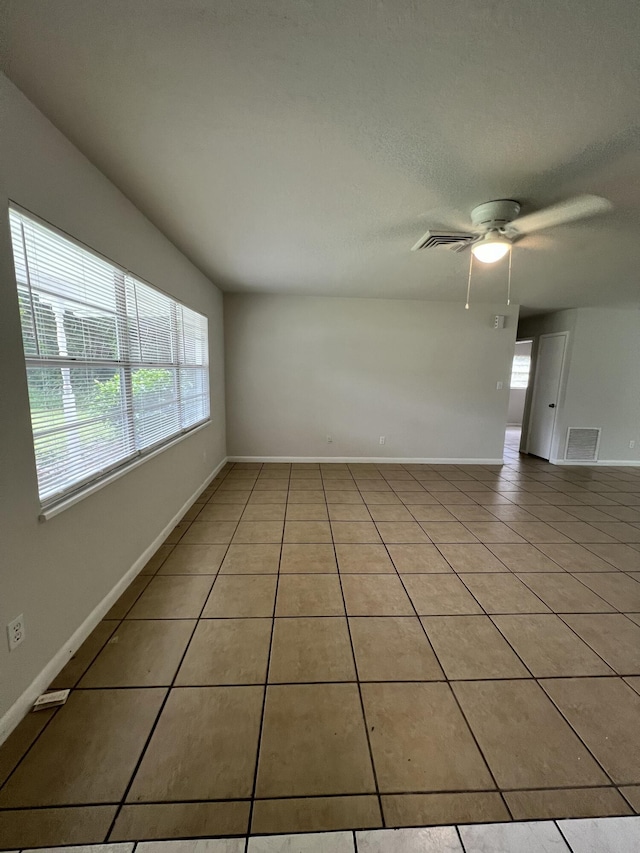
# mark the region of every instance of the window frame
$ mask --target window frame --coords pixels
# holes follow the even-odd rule
[[[136,313],[138,292],[151,298],[157,297],[166,299],[171,316],[171,361],[165,363],[153,357],[144,358],[142,352],[143,340],[138,338],[139,359],[132,354],[132,339],[129,327],[123,336],[118,335],[118,348],[113,358],[102,359],[83,356],[27,354],[24,323],[21,315],[20,322],[26,383],[29,383],[29,368],[48,367],[84,368],[109,366],[123,383],[122,398],[122,424],[128,435],[125,455],[114,454],[112,463],[107,459],[102,469],[93,471],[52,494],[44,497],[36,449],[36,438],[31,398],[29,403],[33,449],[41,520],[47,520],[133,470],[143,463],[211,424],[210,346],[208,317],[64,231],[9,199],[8,222],[11,231],[12,215],[29,221],[108,266],[114,277],[113,296],[116,303],[114,322],[120,332],[121,323],[130,324],[130,316],[118,299],[118,280],[126,288],[133,288],[136,296]],[[201,389],[193,399],[202,407],[203,416],[185,426],[190,417],[183,407],[180,391],[176,390],[174,403],[178,427],[172,432],[146,444],[143,439],[135,437],[135,402],[131,387],[134,370],[146,368],[172,370],[175,389],[180,385],[180,370],[193,370]],[[32,285],[27,272],[26,283],[19,276],[15,246],[11,235],[11,241],[16,297],[24,291],[33,306],[33,294],[38,292],[38,287]],[[181,353],[174,346],[173,334],[180,326],[180,334],[175,340],[183,346],[182,355],[186,356],[184,345],[186,341],[200,351],[192,363],[181,360]],[[189,338],[185,335],[185,317],[197,321]],[[155,407],[161,419],[164,402]],[[38,336],[36,319],[33,315],[33,331]],[[102,414],[102,421],[107,423],[109,414]],[[27,249],[24,245],[22,251],[27,257]],[[176,320],[179,312],[182,325]],[[79,302],[79,306],[92,304]],[[140,315],[135,315],[138,325]]]

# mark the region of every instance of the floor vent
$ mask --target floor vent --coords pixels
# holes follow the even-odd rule
[[[601,429],[599,428],[569,428],[568,431],[565,453],[565,459],[568,461],[581,461],[588,462],[597,460]]]

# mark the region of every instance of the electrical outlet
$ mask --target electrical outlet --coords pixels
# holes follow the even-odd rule
[[[631,440],[629,443],[629,448],[631,449],[635,448],[636,443],[635,440]]]
[[[333,439],[331,435],[327,435],[326,440],[328,444],[332,443]]]
[[[379,443],[380,445],[384,445],[386,440],[385,436],[380,436],[379,439]]]
[[[8,644],[10,651],[14,650],[25,638],[25,628],[24,615],[21,614],[7,625]]]

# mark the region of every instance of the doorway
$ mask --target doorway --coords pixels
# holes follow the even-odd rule
[[[516,341],[512,363],[507,422],[505,436],[504,457],[516,460],[520,451],[521,435],[526,397],[529,384],[532,343],[531,339]]]
[[[559,402],[568,332],[541,335],[539,339],[529,419],[526,452],[546,460],[550,458]]]

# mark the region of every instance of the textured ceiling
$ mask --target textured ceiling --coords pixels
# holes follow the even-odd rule
[[[2,0],[2,69],[30,99],[206,273],[225,290],[455,300],[464,298],[468,258],[443,249],[411,254],[410,248],[428,227],[465,227],[471,207],[492,198],[511,197],[521,201],[525,212],[582,192],[604,195],[616,205],[612,215],[538,234],[518,244],[513,259],[513,296],[529,311],[588,305],[637,304],[640,296],[640,8],[635,0],[321,0]],[[505,263],[478,272],[476,299],[497,299],[505,293]]]

